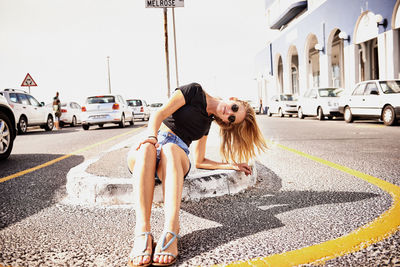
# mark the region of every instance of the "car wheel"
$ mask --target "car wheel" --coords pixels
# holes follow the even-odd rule
[[[120,128],[124,128],[125,126],[125,118],[123,114],[121,117],[121,122],[120,120],[119,126]]]
[[[73,116],[72,121],[70,125],[71,127],[75,127],[77,123],[77,120],[75,116]]]
[[[271,117],[272,116],[272,112],[271,114],[270,109],[271,108],[267,107],[267,116]]]
[[[279,108],[278,113],[279,117],[284,117],[284,115],[281,108]]]
[[[134,124],[134,117],[132,113],[132,118],[130,122],[129,122],[132,127]]]
[[[9,157],[10,154],[13,146],[14,139],[12,135],[12,130],[11,126],[12,126],[11,122],[8,117],[4,114],[0,112],[0,160],[3,160]]]
[[[348,123],[352,123],[353,121],[353,117],[350,107],[346,106],[348,107],[345,107],[344,114],[344,120]]]
[[[89,127],[91,127],[87,124],[82,124],[82,128],[85,130],[89,130]]]
[[[300,119],[304,119],[304,115],[301,107],[299,107],[298,112],[298,118]]]
[[[99,129],[100,128],[103,128],[104,126],[104,124],[98,124]]]
[[[44,127],[46,131],[51,131],[53,129],[54,125],[54,121],[52,116],[50,114],[47,119],[47,121],[45,127]]]
[[[17,127],[18,129],[18,133],[21,134],[25,134],[27,131],[27,124],[28,126],[27,120],[25,116],[21,116],[18,123]]]
[[[324,116],[323,111],[321,107],[318,107],[317,114],[318,121],[319,120],[324,120]]]
[[[389,105],[385,107],[382,113],[382,119],[385,125],[390,126],[394,125],[396,122],[396,117],[394,109],[392,106]]]

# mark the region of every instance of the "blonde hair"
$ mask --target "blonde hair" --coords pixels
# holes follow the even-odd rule
[[[267,149],[266,143],[256,121],[255,113],[252,107],[245,101],[234,99],[245,107],[246,114],[244,120],[240,123],[235,124],[222,121],[219,117],[215,117],[215,120],[220,127],[221,144],[220,152],[226,162],[232,161],[235,163],[242,162],[246,162],[246,163],[258,153]]]

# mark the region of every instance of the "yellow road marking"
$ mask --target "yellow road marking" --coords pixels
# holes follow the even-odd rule
[[[361,250],[388,237],[397,231],[400,225],[400,187],[375,177],[349,168],[302,152],[279,144],[275,144],[279,147],[283,149],[305,157],[322,164],[359,178],[377,186],[391,195],[393,202],[390,208],[373,221],[341,237],[318,244],[296,250],[254,259],[244,262],[235,262],[227,266],[232,266],[236,265],[243,266],[292,266],[312,263],[321,264],[328,260]]]
[[[121,137],[132,133],[144,127],[143,125],[142,127],[136,128],[130,131],[104,140],[94,144],[90,145],[66,155],[60,157],[44,163],[40,165],[27,169],[11,175],[1,178],[0,179],[0,183],[2,183],[9,180],[26,174],[51,165],[55,163],[70,157],[79,153],[83,152],[100,145],[104,144]]]

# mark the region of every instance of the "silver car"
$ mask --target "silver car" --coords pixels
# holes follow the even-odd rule
[[[82,106],[82,128],[87,131],[91,125],[97,125],[100,127],[107,123],[111,123],[118,124],[121,128],[125,127],[126,121],[129,121],[130,125],[134,125],[134,119],[132,111],[128,106],[126,102],[122,96],[109,94],[110,95],[91,96],[86,98],[86,102],[84,106]]]
[[[267,114],[268,116],[272,116],[272,114],[278,114],[278,116],[283,117],[286,115],[292,116],[297,114],[297,101],[296,97],[291,94],[279,94],[281,95],[276,95],[272,97],[267,107]]]
[[[339,108],[341,113],[343,113],[345,121],[349,123],[357,119],[381,119],[386,126],[395,125],[400,118],[400,80],[372,80],[358,83],[350,95],[343,96],[340,102]]]
[[[324,120],[326,116],[330,119],[334,117],[340,117],[341,115],[338,108],[339,104],[339,97],[343,90],[342,88],[315,88],[307,90],[305,94],[301,97],[299,99],[297,103],[298,118],[302,119],[307,116],[316,116],[320,120]]]
[[[16,136],[16,124],[14,114],[12,110],[5,97],[0,92],[0,160],[4,160],[4,159],[8,158],[12,150],[14,141]]]

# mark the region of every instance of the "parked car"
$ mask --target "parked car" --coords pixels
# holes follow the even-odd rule
[[[1,92],[0,94],[0,160],[4,160],[4,159],[8,158],[12,150],[17,131],[16,128],[16,123],[13,111],[11,107]]]
[[[149,120],[150,116],[150,111],[148,105],[145,100],[139,99],[128,99],[127,102],[128,104],[131,108],[134,114],[134,118],[137,119],[142,119],[143,121],[148,120]]]
[[[344,118],[347,123],[351,123],[355,120],[362,119],[381,119],[386,126],[395,125],[400,118],[400,80],[372,80],[358,83],[350,95],[343,96],[340,102],[339,111],[344,114]]]
[[[246,100],[244,101],[248,102],[253,109],[256,114],[259,114],[260,113],[260,109],[259,105],[257,105],[254,101],[250,100]]]
[[[87,97],[85,104],[82,108],[82,128],[87,131],[91,125],[97,125],[102,128],[106,123],[113,123],[118,124],[121,128],[125,127],[126,121],[129,121],[130,125],[134,125],[134,119],[132,111],[128,106],[126,102],[121,95],[117,95],[110,94],[106,95],[92,96]]]
[[[149,106],[150,113],[151,115],[158,111],[163,105],[163,103],[159,102],[155,103],[151,103]]]
[[[71,101],[70,102],[62,103],[61,106],[61,112],[60,123],[62,127],[66,124],[68,124],[73,127],[81,123],[81,116],[82,110],[81,112],[81,107],[78,103]]]
[[[316,116],[320,120],[324,120],[326,116],[330,119],[334,117],[340,117],[341,115],[338,108],[339,104],[339,97],[343,90],[342,88],[315,88],[307,90],[305,94],[301,97],[299,99],[297,103],[298,118],[302,119],[307,116]]]
[[[297,98],[291,94],[280,94],[272,97],[267,108],[267,114],[268,116],[272,116],[272,114],[277,114],[281,117],[284,117],[284,115],[290,115],[288,116],[296,115],[297,113]]]
[[[13,110],[16,119],[18,132],[20,134],[26,133],[29,126],[39,126],[47,131],[51,131],[54,126],[54,113],[52,107],[45,106],[44,102],[40,102],[37,100],[30,94],[22,90],[16,89],[4,89],[2,93]]]

